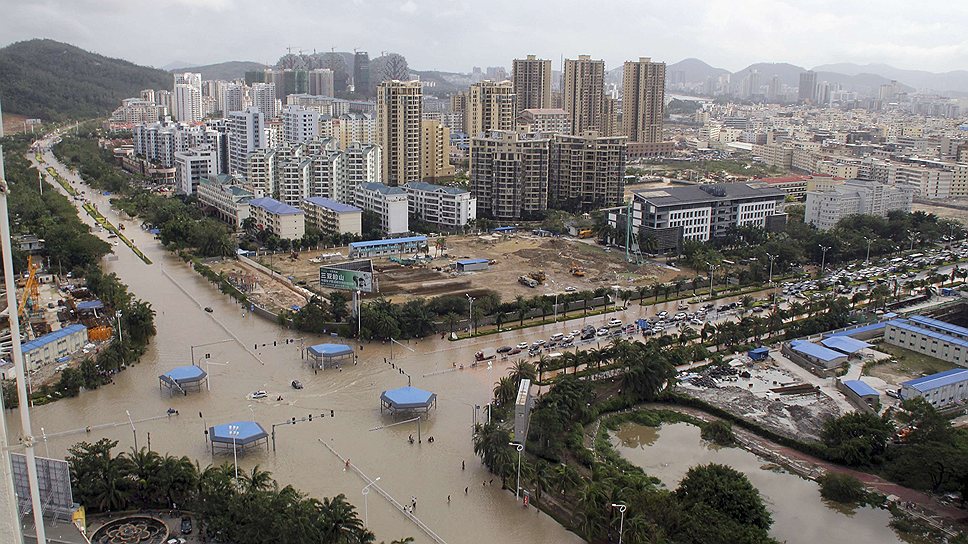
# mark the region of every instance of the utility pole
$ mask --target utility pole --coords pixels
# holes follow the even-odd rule
[[[47,543],[38,479],[34,446],[29,410],[29,401],[26,388],[26,371],[21,347],[20,328],[12,254],[8,205],[9,186],[5,177],[2,146],[0,146],[0,245],[7,302],[8,316],[11,333],[11,357],[15,371],[22,432],[21,441],[25,449],[29,490],[35,528],[36,542]],[[12,535],[15,542],[22,542],[22,533],[19,522],[18,510],[13,484],[7,439],[6,424],[0,426],[2,433],[2,458],[3,466],[0,471],[3,476],[3,495],[0,500],[8,506],[0,521],[0,527],[6,526],[3,534]],[[2,120],[2,110],[0,110],[0,137],[3,137]]]
[[[826,254],[831,248],[827,246],[820,245],[819,247],[822,251],[822,260],[820,272],[820,273],[821,278],[823,274],[825,269],[825,260]]]

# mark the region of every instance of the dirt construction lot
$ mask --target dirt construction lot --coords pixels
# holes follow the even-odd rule
[[[380,294],[396,302],[416,297],[430,297],[448,294],[473,294],[489,289],[499,292],[504,301],[512,300],[519,295],[527,297],[540,294],[565,292],[568,286],[580,291],[617,285],[627,288],[670,280],[680,274],[651,264],[633,265],[626,263],[622,251],[608,251],[591,241],[517,234],[508,236],[489,235],[481,236],[450,236],[445,239],[446,248],[439,251],[431,240],[430,256],[435,257],[429,263],[407,266],[382,258],[374,260],[375,279]],[[317,290],[320,263],[309,262],[311,258],[318,257],[323,251],[302,252],[296,260],[279,254],[271,258],[260,255],[259,262],[293,278],[297,282],[304,282],[309,289]],[[454,272],[453,265],[457,259],[488,259],[494,262],[488,270],[462,273]],[[520,275],[543,270],[547,277],[543,285],[531,289],[517,281]],[[584,268],[584,278],[571,274],[572,267]],[[327,254],[337,251],[347,256],[347,248],[326,251]],[[339,258],[327,262],[340,262]]]

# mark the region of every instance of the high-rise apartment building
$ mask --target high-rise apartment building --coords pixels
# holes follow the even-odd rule
[[[370,77],[370,60],[367,51],[356,51],[354,55],[353,80],[355,93],[364,97],[372,97],[374,93]]]
[[[174,86],[173,96],[174,100],[175,119],[180,122],[192,123],[201,121],[203,117],[202,112],[202,99],[200,89],[185,83],[179,83]]]
[[[355,202],[356,187],[364,183],[381,183],[381,146],[370,144],[361,144],[357,142],[351,142],[344,151],[346,158],[346,174],[345,183],[337,189],[334,199],[345,203]]]
[[[468,136],[475,137],[493,130],[513,130],[515,121],[516,107],[516,101],[512,82],[508,81],[497,82],[489,80],[484,80],[470,86],[465,114],[467,120]]]
[[[538,132],[546,134],[571,134],[570,116],[565,110],[558,108],[546,108],[544,109],[528,109],[519,112],[517,120],[517,127],[528,132]]]
[[[531,133],[521,133],[509,131],[496,131],[473,139],[471,155],[470,184],[472,195],[477,201],[477,215],[502,220],[524,219],[538,216],[547,209],[550,156],[550,140],[542,135]]]
[[[278,175],[276,169],[276,151],[269,149],[260,149],[249,154],[247,158],[245,175],[247,187],[257,198],[277,196],[277,183]]]
[[[817,76],[816,72],[811,70],[800,73],[799,78],[798,98],[801,103],[807,102],[812,103],[816,103],[817,99]]]
[[[579,135],[556,134],[551,142],[551,157],[549,191],[549,207],[585,212],[600,208],[620,205],[624,198],[624,180],[626,164],[626,136],[606,137],[595,131],[588,131]]]
[[[228,136],[229,174],[240,174],[246,171],[248,155],[257,150],[267,148],[265,125],[265,118],[259,109],[251,107],[239,112],[230,112],[227,118]]]
[[[252,106],[257,108],[262,112],[266,119],[276,118],[278,114],[276,100],[276,85],[273,83],[254,83],[250,89],[250,93]]]
[[[376,120],[371,114],[363,113],[347,113],[329,120],[331,131],[331,136],[337,140],[341,149],[346,149],[351,143],[356,142],[363,144],[372,144],[376,143],[377,124]]]
[[[450,129],[438,121],[423,119],[421,127],[422,132],[421,139],[421,180],[430,181],[454,177],[455,169],[450,163]]]
[[[245,90],[242,85],[235,83],[228,83],[221,87],[221,93],[219,97],[219,106],[220,110],[224,116],[233,111],[240,111],[244,108],[245,102]]]
[[[552,107],[551,102],[552,74],[551,61],[546,59],[539,59],[534,55],[527,55],[526,59],[513,59],[512,76],[513,87],[516,98],[516,111],[520,112],[529,109],[543,109]]]
[[[218,174],[218,152],[210,146],[204,145],[184,151],[174,152],[175,180],[176,189],[180,194],[193,195],[200,181],[208,176]]]
[[[314,110],[294,105],[287,105],[284,109],[282,114],[283,132],[283,138],[286,143],[300,143],[307,142],[315,138],[319,133],[319,113]]]
[[[420,81],[406,81],[392,80],[380,83],[377,89],[377,121],[379,140],[382,151],[382,176],[385,183],[390,186],[397,186],[412,181],[420,181],[421,157],[422,85]]]
[[[332,70],[324,68],[309,70],[308,77],[308,95],[335,97],[334,82],[334,74]]]
[[[565,59],[563,78],[563,109],[569,112],[573,134],[579,134],[587,130],[597,130],[601,128],[604,105],[604,84],[605,64],[603,60],[592,60],[589,55],[580,55],[578,59]]]
[[[636,62],[628,61],[624,64],[622,110],[622,133],[628,137],[628,141],[652,143],[662,141],[662,133],[664,109],[664,98],[666,71],[666,64],[661,62],[653,62],[647,57],[642,57]]]

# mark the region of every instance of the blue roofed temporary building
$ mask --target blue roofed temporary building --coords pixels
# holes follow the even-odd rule
[[[846,336],[862,340],[865,340],[881,336],[884,333],[886,322],[878,322],[831,333],[828,337]]]
[[[487,270],[489,266],[489,259],[477,258],[479,259],[464,259],[456,261],[456,270],[459,272],[469,272],[474,271]]]
[[[847,336],[832,336],[821,340],[821,344],[826,347],[845,354],[849,356],[859,352],[864,349],[872,347],[869,343]]]
[[[839,367],[847,361],[847,355],[820,345],[804,340],[795,340],[788,343],[789,347],[793,354],[809,364],[827,370]]]
[[[203,381],[207,381],[207,373],[200,367],[191,365],[177,367],[159,376],[159,388],[167,387],[170,395],[175,391],[181,392],[185,396],[189,390],[201,391],[201,386]]]
[[[906,319],[900,318],[887,321],[884,337],[886,343],[933,357],[945,361],[963,366],[968,364],[968,329],[941,321],[920,316],[915,316]]]
[[[868,384],[860,380],[845,380],[843,381],[837,380],[837,388],[844,394],[847,399],[859,409],[867,411],[874,411],[879,404],[880,394]]]
[[[28,342],[23,343],[21,347],[25,364],[28,370],[35,370],[43,365],[52,363],[81,349],[88,342],[87,329],[83,324],[73,324],[52,332]]]
[[[958,368],[911,380],[901,383],[900,397],[904,400],[913,398],[922,397],[936,407],[941,408],[963,403],[968,397],[968,369]]]
[[[328,367],[338,367],[345,363],[355,362],[355,350],[350,346],[345,344],[327,343],[323,343],[310,346],[307,351],[311,366],[315,369],[324,369]]]
[[[503,226],[492,229],[492,232],[500,234],[508,234],[513,232],[518,228],[514,226]]]
[[[209,435],[213,456],[216,449],[234,451],[242,454],[248,449],[264,442],[268,452],[268,434],[260,424],[254,421],[239,421],[230,423],[209,427]]]
[[[429,412],[431,408],[436,408],[436,395],[435,393],[410,386],[405,386],[396,389],[384,391],[381,395],[381,413],[385,411],[393,414],[401,412]]]
[[[349,244],[349,258],[364,258],[423,252],[427,247],[427,236],[412,236],[410,237],[405,237],[357,242],[353,242]]]
[[[97,299],[92,300],[82,301],[75,303],[75,310],[80,314],[92,314],[97,317],[99,311],[103,310],[104,306],[103,302]]]
[[[748,351],[748,356],[754,361],[761,361],[766,359],[769,355],[769,348],[764,346],[759,347],[755,348]]]

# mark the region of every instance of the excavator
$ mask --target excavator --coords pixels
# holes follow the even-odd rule
[[[570,271],[573,276],[580,277],[584,277],[586,273],[583,267],[582,267],[573,261]]]

